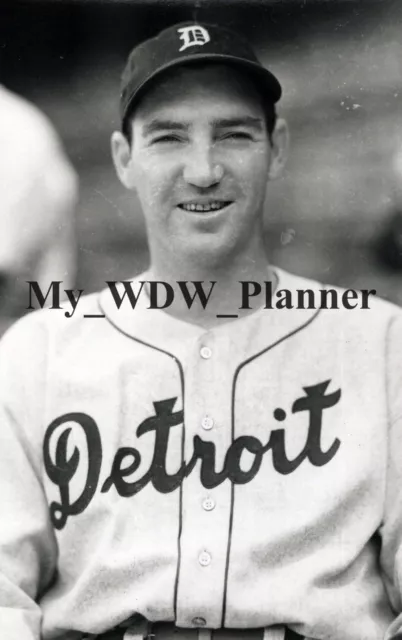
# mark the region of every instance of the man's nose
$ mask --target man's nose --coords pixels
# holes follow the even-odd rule
[[[224,172],[221,164],[217,163],[214,157],[213,149],[212,145],[200,145],[191,150],[186,157],[183,174],[186,182],[196,187],[203,188],[207,188],[216,185],[221,181]]]

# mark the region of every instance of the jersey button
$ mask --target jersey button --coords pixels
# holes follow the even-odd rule
[[[203,428],[203,429],[208,430],[212,429],[214,425],[214,420],[209,416],[205,416],[202,420],[201,424]]]
[[[192,619],[192,623],[194,626],[201,627],[206,625],[206,619],[202,617],[195,617]]]
[[[203,359],[207,359],[211,358],[212,354],[212,352],[210,348],[205,346],[200,349],[200,354]]]
[[[208,566],[211,562],[211,555],[206,551],[202,551],[204,552],[201,552],[198,559],[201,566]]]
[[[208,497],[203,500],[202,505],[205,511],[211,511],[215,508],[216,504],[213,498],[209,497]]]

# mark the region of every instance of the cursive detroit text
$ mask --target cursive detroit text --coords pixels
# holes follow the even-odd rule
[[[131,497],[151,483],[156,491],[165,494],[177,490],[196,465],[197,460],[201,460],[200,481],[204,487],[210,489],[219,485],[227,479],[234,484],[245,484],[251,481],[259,471],[264,454],[271,450],[273,466],[276,472],[285,475],[292,473],[307,459],[314,467],[320,467],[330,462],[339,449],[340,441],[337,437],[325,452],[321,447],[323,411],[337,405],[341,396],[341,389],[325,395],[331,380],[313,386],[303,387],[305,395],[296,399],[292,406],[292,413],[307,412],[309,417],[307,438],[304,447],[295,458],[289,459],[286,453],[284,429],[272,429],[266,445],[254,436],[241,436],[233,440],[227,451],[222,469],[217,472],[215,462],[216,452],[214,443],[202,440],[197,434],[193,439],[193,453],[188,462],[183,461],[177,471],[172,474],[167,473],[166,464],[170,430],[183,424],[183,411],[173,411],[177,398],[171,398],[152,403],[156,413],[142,422],[137,428],[136,434],[139,439],[145,434],[155,432],[152,464],[143,476],[135,480],[128,479],[140,468],[141,454],[138,449],[131,447],[121,447],[116,451],[110,473],[101,486],[101,493],[105,493],[114,488],[121,497]],[[50,481],[59,487],[60,502],[51,502],[50,514],[53,525],[56,529],[63,529],[69,516],[75,516],[83,512],[92,500],[98,487],[102,463],[102,444],[99,430],[95,421],[86,413],[66,413],[52,421],[46,431],[43,448],[45,469]],[[87,465],[85,486],[81,494],[73,501],[70,496],[70,484],[85,456],[81,456],[76,446],[69,458],[67,454],[72,422],[84,431],[87,450]],[[248,470],[241,469],[241,456],[246,450],[255,457]],[[276,408],[273,413],[274,420],[280,422],[286,419],[286,413],[282,408]],[[54,461],[50,453],[54,451]]]

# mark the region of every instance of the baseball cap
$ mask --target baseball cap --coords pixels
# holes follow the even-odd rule
[[[243,69],[253,76],[263,96],[275,103],[280,99],[282,92],[281,85],[275,76],[260,63],[248,41],[241,35],[229,29],[205,23],[183,22],[169,27],[160,32],[157,36],[147,40],[135,47],[130,54],[122,76],[120,111],[123,127],[127,116],[156,78],[165,72],[175,67],[202,62],[214,62],[226,64]]]

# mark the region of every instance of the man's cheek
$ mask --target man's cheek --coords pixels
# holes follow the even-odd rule
[[[166,187],[162,180],[157,180],[153,182],[149,191],[149,197],[153,203],[162,204],[166,204],[169,198],[169,191]]]

